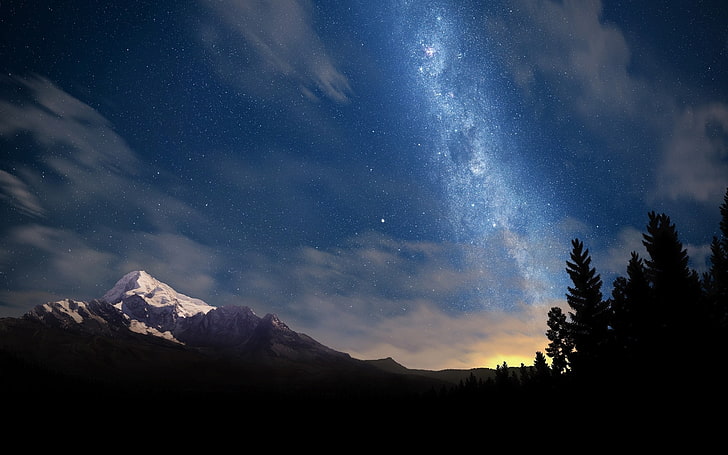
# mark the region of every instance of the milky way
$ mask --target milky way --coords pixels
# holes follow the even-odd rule
[[[427,158],[432,161],[431,169],[441,181],[449,202],[449,219],[457,242],[471,245],[464,258],[468,266],[486,268],[499,255],[497,263],[511,263],[514,271],[499,271],[496,276],[515,272],[520,278],[521,298],[528,302],[542,302],[553,288],[547,265],[539,263],[531,248],[551,238],[544,212],[551,204],[541,204],[526,183],[528,168],[517,156],[518,143],[500,128],[503,116],[493,93],[498,88],[489,84],[488,68],[476,65],[476,60],[468,51],[468,37],[464,36],[456,13],[443,8],[430,6],[406,8],[406,14],[416,26],[409,33],[411,67],[431,119],[427,124],[433,139]],[[513,294],[514,287],[502,287],[490,272],[490,279],[484,278],[480,304],[506,301],[504,293]]]

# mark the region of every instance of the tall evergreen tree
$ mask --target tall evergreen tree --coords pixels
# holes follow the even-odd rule
[[[631,355],[635,347],[639,345],[650,322],[650,318],[653,313],[651,292],[643,261],[636,252],[632,252],[627,268],[627,278],[620,277],[615,280],[613,287],[611,304],[614,347],[619,355]]]
[[[691,351],[695,353],[698,340],[702,335],[707,319],[706,311],[702,304],[700,284],[697,274],[688,267],[689,257],[679,238],[677,231],[667,215],[649,212],[649,221],[643,243],[650,257],[645,262],[645,274],[651,286],[652,304],[650,319],[650,326],[644,335],[652,340],[652,353],[664,352],[666,356],[677,357],[677,361],[687,361],[686,355]]]
[[[569,312],[570,320],[567,326],[574,344],[575,352],[571,356],[570,361],[573,370],[593,371],[599,363],[604,360],[605,349],[609,333],[610,316],[609,311],[609,302],[602,300],[602,280],[591,265],[591,258],[588,251],[580,240],[575,239],[571,242],[573,248],[566,269],[573,283],[573,287],[568,287],[567,302],[573,311]]]
[[[541,351],[537,351],[535,355],[533,367],[533,376],[534,380],[538,383],[542,383],[546,382],[551,375],[551,370],[548,365],[546,358]]]
[[[695,301],[699,295],[699,281],[696,273],[689,268],[689,258],[686,250],[680,242],[678,232],[668,216],[664,214],[658,215],[650,211],[647,232],[644,236],[643,243],[650,257],[646,262],[646,275],[651,284],[657,305],[661,305],[662,317],[655,315],[665,323],[675,323],[670,318],[678,317],[681,312],[680,305],[690,303],[690,300]]]
[[[720,237],[714,236],[711,244],[710,269],[704,276],[703,285],[704,285],[707,309],[710,317],[710,322],[708,326],[710,332],[706,341],[705,356],[716,358],[724,356],[728,346],[728,189],[726,189],[723,202],[720,207],[721,219],[719,225]]]
[[[552,358],[552,368],[555,374],[562,374],[567,370],[568,364],[568,357],[573,353],[573,346],[567,326],[566,316],[560,307],[552,307],[549,312],[547,324],[549,328],[545,334],[550,341],[545,353]]]
[[[723,203],[720,207],[721,220],[719,226],[721,234],[720,238],[714,236],[711,246],[710,269],[705,279],[705,286],[710,305],[712,314],[718,324],[720,329],[724,329],[728,328],[728,190],[727,188]]]
[[[628,296],[628,279],[621,276],[614,279],[612,294],[609,305],[612,312],[612,321],[611,326],[613,329],[612,338],[616,349],[622,351],[627,349],[632,328],[632,309],[631,301]]]

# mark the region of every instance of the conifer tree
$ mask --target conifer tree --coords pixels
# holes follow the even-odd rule
[[[610,317],[609,310],[609,302],[602,300],[602,294],[601,290],[602,280],[591,265],[591,258],[588,251],[580,240],[575,239],[571,242],[573,249],[566,270],[572,281],[574,287],[568,287],[567,302],[573,311],[569,312],[570,321],[567,325],[576,352],[571,355],[570,362],[575,372],[580,369],[585,372],[594,370],[599,362],[604,360],[605,349],[609,332]]]
[[[706,359],[723,357],[728,349],[728,188],[720,208],[721,219],[719,225],[720,237],[714,236],[711,245],[710,268],[708,272],[704,274],[703,285],[709,319],[708,327],[709,331],[706,335],[706,348],[704,352]]]
[[[719,226],[721,234],[720,238],[714,236],[711,246],[710,269],[704,280],[708,299],[711,306],[711,312],[721,330],[728,328],[728,188],[725,194],[723,203],[720,207],[721,220]]]
[[[685,362],[697,360],[693,357],[701,352],[705,343],[706,328],[709,321],[707,310],[703,302],[698,274],[689,268],[689,258],[686,250],[681,243],[675,226],[667,215],[649,212],[649,221],[643,243],[647,250],[649,257],[645,262],[645,274],[650,284],[651,294],[649,325],[645,328],[643,336],[648,355],[659,361]]]
[[[655,311],[651,307],[652,300],[650,287],[647,279],[643,261],[636,252],[632,252],[627,268],[627,278],[619,277],[614,282],[610,307],[612,312],[613,341],[617,355],[633,355],[633,351],[643,338],[650,323],[650,315]]]
[[[496,365],[495,380],[496,385],[502,388],[509,388],[512,384],[512,380],[510,376],[509,368],[505,360],[502,365]]]
[[[567,370],[568,364],[568,357],[573,353],[573,343],[570,337],[567,326],[566,316],[560,307],[552,307],[548,314],[548,319],[547,324],[549,328],[546,333],[546,335],[550,342],[546,350],[547,355],[552,358],[552,367],[554,374],[558,375],[563,373]]]
[[[661,324],[660,330],[673,330],[682,325],[687,314],[695,314],[700,296],[699,280],[696,273],[688,267],[689,258],[686,250],[681,243],[675,226],[667,215],[650,212],[647,233],[643,235],[643,243],[650,257],[645,263],[646,267],[645,273],[651,285],[654,301],[656,314],[650,316]]]
[[[628,337],[631,330],[632,320],[631,302],[628,296],[628,279],[621,276],[614,280],[613,285],[612,296],[610,300],[610,308],[612,312],[612,327],[614,330],[614,335],[617,340],[616,343],[622,345]]]
[[[534,363],[533,368],[533,377],[537,383],[542,383],[546,381],[551,375],[551,371],[549,367],[545,356],[541,351],[537,351],[535,355]]]

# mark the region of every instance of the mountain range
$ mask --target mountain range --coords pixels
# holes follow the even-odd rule
[[[78,302],[68,299],[37,306],[25,315],[23,319],[39,322],[49,327],[55,327],[89,334],[128,338],[132,334],[147,335],[188,347],[211,350],[239,358],[264,362],[284,361],[324,363],[347,359],[348,355],[338,352],[319,343],[306,335],[294,332],[273,313],[259,318],[248,306],[234,306],[216,307],[177,292],[168,285],[157,280],[144,271],[135,271],[124,276],[101,299],[88,302]]]
[[[40,389],[60,391],[98,389],[133,395],[220,397],[253,400],[272,396],[281,397],[400,396],[416,394],[454,384],[472,374],[486,377],[493,374],[490,369],[428,371],[407,369],[390,358],[369,361],[357,359],[322,344],[305,334],[294,331],[272,313],[259,317],[247,306],[213,306],[201,300],[182,294],[143,271],[134,271],[127,274],[99,299],[88,301],[62,300],[38,305],[20,318],[0,318],[0,386],[26,390]]]

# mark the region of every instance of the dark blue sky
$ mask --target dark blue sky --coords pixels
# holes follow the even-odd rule
[[[245,303],[259,313],[276,312],[284,321],[333,347],[362,357],[393,356],[410,367],[491,366],[506,357],[519,362],[544,344],[545,314],[550,306],[563,303],[570,238],[580,237],[592,251],[608,295],[613,278],[624,272],[630,250],[641,251],[640,236],[651,209],[672,215],[697,269],[703,271],[718,224],[718,206],[728,184],[728,16],[721,2],[669,2],[658,7],[624,2],[517,1],[507,2],[391,1],[203,0],[180,2],[119,2],[107,4],[1,2],[0,7],[0,234],[0,314],[16,316],[49,299],[99,297],[129,270],[143,269],[180,291],[216,305]]]

